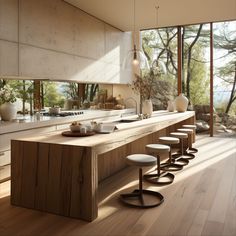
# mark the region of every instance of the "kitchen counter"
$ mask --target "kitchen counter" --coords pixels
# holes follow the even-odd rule
[[[195,113],[191,111],[182,113],[162,111],[160,112],[155,112],[151,118],[130,123],[119,123],[114,120],[118,130],[109,134],[96,134],[92,136],[84,137],[65,137],[61,135],[61,131],[57,131],[45,134],[12,140],[12,167],[11,171],[12,175],[11,190],[12,190],[11,199],[12,204],[71,217],[92,221],[97,217],[98,209],[97,194],[99,182],[125,167],[124,157],[130,153],[145,152],[145,144],[152,142],[156,142],[160,135],[165,135],[175,130],[183,124],[193,124],[195,119]]]
[[[113,117],[119,117],[123,115],[134,113],[135,109],[131,108],[130,109],[116,110],[82,110],[84,114],[78,115],[64,117],[50,116],[42,116],[41,115],[40,120],[37,120],[35,116],[18,116],[16,120],[17,121],[8,122],[0,121],[0,135],[2,134],[20,131],[38,128],[55,125],[70,123],[74,121],[82,121],[95,119],[94,120],[100,119],[107,120]]]

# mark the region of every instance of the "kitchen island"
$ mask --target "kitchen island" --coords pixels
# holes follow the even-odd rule
[[[117,130],[109,134],[96,134],[92,136],[82,137],[65,137],[61,135],[61,131],[57,131],[14,140],[11,143],[11,161],[12,165],[11,170],[12,175],[11,190],[11,203],[15,205],[81,219],[91,221],[97,217],[98,211],[98,205],[97,194],[99,190],[99,182],[125,167],[125,156],[132,153],[145,153],[145,144],[156,142],[160,135],[166,135],[175,130],[183,124],[193,124],[195,120],[195,113],[191,111],[180,113],[174,112],[160,111],[154,113],[151,118],[130,123],[116,124]]]

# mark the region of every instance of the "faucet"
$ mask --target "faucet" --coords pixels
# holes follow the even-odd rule
[[[135,104],[135,114],[137,114],[137,112],[138,108],[137,110],[138,105],[136,100],[132,97],[129,97],[124,100],[124,104],[126,105],[126,103],[128,100],[132,100]]]

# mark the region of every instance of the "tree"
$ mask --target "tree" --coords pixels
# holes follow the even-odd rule
[[[193,51],[194,47],[198,40],[201,34],[202,28],[203,25],[201,23],[198,28],[196,34],[195,31],[195,26],[187,27],[191,29],[187,30],[184,30],[184,37],[185,47],[186,49],[184,53],[187,62],[186,63],[186,68],[187,74],[185,83],[186,87],[183,84],[183,92],[186,92],[187,97],[190,99],[190,82],[192,78],[192,73],[191,66],[193,54]],[[190,38],[194,38],[191,41],[189,40]],[[187,42],[187,38],[188,36],[188,41]],[[190,35],[190,36],[188,35],[189,33]],[[185,26],[184,27],[185,29]]]
[[[228,114],[232,105],[235,100],[236,102],[236,61],[231,61],[222,67],[218,68],[218,73],[219,77],[223,80],[226,85],[226,86],[231,87],[231,90],[228,102],[227,103],[225,110],[226,111],[224,112]]]
[[[47,107],[59,106],[62,107],[64,103],[65,97],[60,93],[59,92],[58,88],[55,82],[44,82],[44,105]]]
[[[235,27],[236,22],[228,22],[226,23],[220,24],[220,29],[216,30],[214,35],[215,43],[214,47],[220,51],[220,52],[224,55],[220,57],[226,62],[223,66],[218,67],[216,72],[216,76],[220,78],[225,86],[230,89],[230,95],[224,112],[228,114],[233,104],[236,99],[236,34],[235,30],[231,30],[230,27],[231,26]]]
[[[184,65],[186,65],[183,69],[183,92],[195,103],[202,103],[207,100],[208,96],[209,95],[204,92],[208,85],[207,81],[207,72],[204,57],[204,46],[209,44],[209,39],[206,39],[206,35],[209,38],[209,30],[203,29],[202,25],[194,26],[183,27],[184,50],[183,51]],[[154,30],[142,31],[142,48],[150,63],[151,67],[161,61],[165,64],[167,73],[160,78],[167,83],[162,88],[160,83],[159,93],[162,93],[163,89],[167,89],[169,93],[167,100],[171,99],[177,95],[177,27],[173,28],[165,28]],[[200,89],[192,89],[193,85],[200,85]],[[160,98],[163,102],[167,98]],[[202,92],[201,96],[199,95],[200,91]]]
[[[79,100],[78,99],[78,83],[71,82],[69,83],[65,83],[62,85],[62,89],[64,94],[67,99]]]

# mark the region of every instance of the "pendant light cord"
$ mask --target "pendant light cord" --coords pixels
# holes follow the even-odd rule
[[[156,13],[156,29],[157,29],[159,24],[158,20],[158,16],[159,6],[158,4],[156,7],[155,5]]]
[[[133,15],[133,24],[134,28],[133,30],[134,38],[133,36],[134,44],[134,51],[136,48],[136,12],[135,14],[136,8],[136,0],[132,1],[134,2]]]

